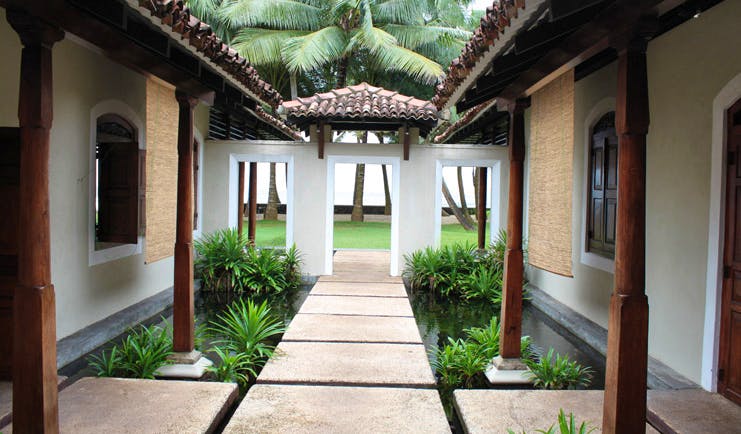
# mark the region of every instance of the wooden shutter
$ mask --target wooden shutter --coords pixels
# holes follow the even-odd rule
[[[145,236],[146,230],[146,155],[146,150],[141,149],[138,152],[139,157],[138,162],[138,232],[140,236]]]
[[[20,137],[18,128],[0,128],[0,201],[4,209],[0,214],[0,380],[11,380],[11,375],[13,324],[13,295],[17,280],[18,229],[19,221],[20,150]]]
[[[601,119],[596,126],[592,139],[590,155],[588,217],[588,251],[611,258],[614,257],[615,245],[617,205],[617,160],[618,142],[614,126],[614,113],[610,113]]]
[[[193,210],[194,214],[193,219],[193,230],[198,230],[198,195],[199,165],[199,143],[194,139],[193,148],[193,193],[194,197],[193,204]]]
[[[139,182],[139,170],[140,158],[138,146],[135,142],[121,143],[99,143],[98,148],[98,216],[97,241],[115,243],[136,244],[139,231],[139,203],[140,199]]]

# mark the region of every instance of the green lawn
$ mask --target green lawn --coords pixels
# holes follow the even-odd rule
[[[343,221],[334,223],[334,248],[343,248],[390,249],[390,223],[370,222],[351,222]],[[285,246],[285,221],[265,221],[261,220],[257,222],[256,235],[256,245],[261,246]],[[475,245],[477,241],[477,231],[466,231],[458,224],[446,224],[442,226],[441,239],[441,245],[468,242]],[[487,224],[487,238],[489,233],[489,228]]]

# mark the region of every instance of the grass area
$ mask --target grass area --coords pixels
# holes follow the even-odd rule
[[[343,248],[390,249],[390,223],[372,222],[352,222],[343,221],[334,223],[334,248]],[[256,231],[256,245],[261,246],[285,246],[285,221],[270,221],[258,220]],[[444,224],[441,230],[441,244],[445,245],[457,243],[466,243],[477,244],[477,231],[467,231],[458,224]],[[489,235],[489,228],[487,224],[487,240]]]

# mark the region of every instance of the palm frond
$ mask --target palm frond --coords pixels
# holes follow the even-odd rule
[[[375,50],[372,50],[372,54],[378,59],[380,65],[392,71],[398,71],[408,75],[413,79],[420,82],[431,84],[435,83],[443,73],[442,67],[436,62],[424,56],[406,48],[397,45],[387,44]]]
[[[456,28],[436,26],[410,25],[388,24],[382,27],[387,32],[395,37],[401,46],[414,50],[423,45],[439,43],[445,45],[450,45],[458,41],[464,43],[472,37],[472,32]]]
[[[345,34],[341,28],[334,26],[330,26],[304,36],[291,38],[286,41],[284,48],[283,58],[289,71],[296,72],[300,71],[305,72],[315,69],[325,64],[338,59],[342,56],[347,44],[347,40]]]
[[[283,48],[289,39],[305,35],[309,33],[308,31],[293,30],[279,30],[260,28],[243,28],[234,36],[232,47],[250,62],[255,65],[264,65],[277,64],[282,62],[282,54]]]
[[[374,2],[373,9],[374,16],[378,22],[404,24],[424,24],[423,16],[427,9],[427,5],[425,1],[417,0],[387,0]]]
[[[222,6],[219,11],[220,18],[234,28],[251,27],[266,27],[274,29],[313,30],[320,28],[323,15],[321,8],[305,2],[294,0],[227,0]]]

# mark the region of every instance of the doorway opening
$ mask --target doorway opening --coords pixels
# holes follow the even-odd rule
[[[329,156],[327,160],[328,170],[325,248],[326,252],[325,274],[332,275],[334,251],[340,249],[386,250],[390,251],[391,261],[389,273],[393,276],[399,275],[398,219],[399,197],[399,157],[338,156]]]

